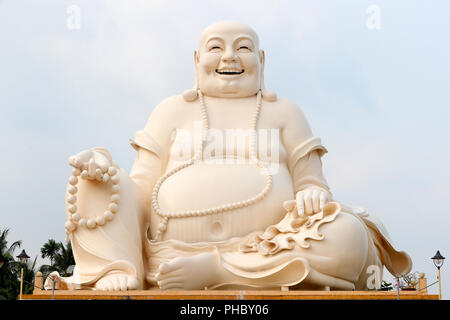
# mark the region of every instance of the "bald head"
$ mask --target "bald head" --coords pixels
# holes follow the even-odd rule
[[[250,36],[254,43],[256,51],[259,49],[259,40],[258,36],[254,30],[249,26],[245,24],[239,22],[231,21],[222,21],[211,25],[205,28],[201,35],[200,40],[200,48],[205,45],[206,42],[212,37],[226,33],[240,34]]]

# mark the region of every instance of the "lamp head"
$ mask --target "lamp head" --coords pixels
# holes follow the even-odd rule
[[[30,258],[26,253],[24,249],[23,249],[21,253],[17,256],[18,260],[22,263],[26,263],[29,258]]]
[[[438,250],[435,255],[431,258],[433,261],[433,262],[438,269],[443,265],[445,258],[440,254],[439,250]]]

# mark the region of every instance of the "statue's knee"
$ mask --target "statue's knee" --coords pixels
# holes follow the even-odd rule
[[[340,212],[334,221],[322,226],[321,234],[323,233],[328,255],[331,256],[335,266],[335,269],[341,277],[348,279],[353,279],[359,275],[366,262],[368,251],[368,236],[367,231],[363,223],[358,217],[346,213]]]
[[[323,231],[328,233],[327,234],[330,240],[338,246],[344,255],[363,255],[367,252],[368,246],[368,235],[365,227],[362,221],[357,217],[351,214],[340,212],[337,216],[335,221],[327,225],[328,229]]]

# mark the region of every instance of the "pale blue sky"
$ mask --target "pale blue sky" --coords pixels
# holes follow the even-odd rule
[[[192,57],[203,27],[221,20],[235,20],[250,24],[257,31],[266,54],[266,86],[280,95],[298,103],[306,114],[315,133],[330,151],[323,159],[325,174],[336,199],[368,208],[384,222],[397,246],[411,255],[414,263],[413,271],[425,272],[431,284],[436,278],[436,271],[430,259],[437,249],[450,258],[450,212],[446,202],[450,197],[450,80],[449,1],[439,1],[260,1],[82,1],[42,0],[38,1],[0,0],[0,227],[11,229],[10,240],[23,239],[23,246],[32,257],[39,255],[39,249],[50,237],[63,242],[65,215],[64,203],[65,187],[70,171],[67,161],[69,156],[84,149],[97,146],[106,147],[121,166],[129,170],[136,154],[127,140],[143,127],[154,106],[167,96],[178,94],[192,86],[194,72]],[[67,8],[75,3],[81,9],[81,29],[72,31],[67,28]],[[381,14],[380,29],[370,30],[366,25],[369,5],[377,5]],[[444,298],[450,298],[450,265],[444,265],[442,271]]]

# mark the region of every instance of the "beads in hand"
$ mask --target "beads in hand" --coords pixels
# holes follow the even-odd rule
[[[77,168],[73,168],[67,189],[68,194],[66,200],[69,205],[67,207],[69,218],[65,224],[66,233],[69,234],[75,231],[79,227],[84,227],[90,229],[94,229],[99,226],[103,226],[114,219],[115,214],[118,212],[120,200],[120,179],[117,168],[110,166],[106,173],[104,174],[96,180],[106,182],[110,180],[112,185],[111,190],[112,194],[107,208],[103,214],[87,219],[82,217],[78,211],[77,202],[77,194],[78,190],[77,185],[79,176],[87,175],[87,171],[82,171]]]

